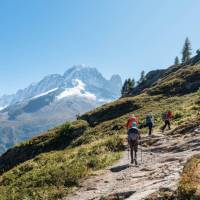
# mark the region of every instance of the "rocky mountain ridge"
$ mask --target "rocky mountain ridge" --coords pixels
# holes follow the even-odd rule
[[[0,101],[2,108],[0,112],[0,153],[3,153],[7,149],[19,142],[29,139],[39,133],[57,125],[63,123],[67,120],[71,121],[75,119],[77,114],[81,114],[107,102],[115,99],[119,97],[122,83],[120,76],[116,75],[112,76],[110,80],[105,79],[97,69],[79,65],[68,69],[63,75],[56,74],[48,75],[36,84],[32,84],[26,88],[18,91],[15,95],[3,96]]]
[[[93,91],[104,90],[101,94],[105,96],[109,99],[115,98],[120,96],[120,92],[122,83],[121,77],[118,75],[113,75],[110,80],[106,80],[99,71],[95,68],[88,67],[80,65],[75,65],[67,70],[63,75],[57,74],[52,74],[45,77],[40,81],[37,83],[32,84],[26,88],[18,90],[16,94],[8,95],[3,95],[0,99],[0,107],[4,107],[7,106],[24,101],[51,90],[57,88],[66,88],[73,87],[72,81],[76,79],[80,80],[85,84],[88,91],[92,90]],[[99,98],[102,96],[98,95],[97,97]],[[105,94],[102,93],[105,92]]]
[[[185,87],[186,90],[190,90],[187,92],[192,92],[192,87],[194,92],[196,90],[197,90],[199,86],[199,84],[198,79],[195,78],[199,76],[199,75],[192,72],[191,70],[192,68],[195,69],[193,66],[200,64],[200,54],[197,54],[197,55],[191,58],[187,63],[183,63],[178,65],[173,65],[165,69],[155,70],[148,72],[145,77],[145,80],[141,83],[135,87],[130,95],[137,95],[144,91],[148,90],[149,88],[154,87],[154,88],[159,87],[160,83],[165,81],[163,80],[166,79],[168,75],[171,77],[172,73],[178,78],[176,75],[177,74],[181,71],[181,73],[179,76],[179,79],[185,79],[185,78],[190,76],[191,75],[191,81],[192,81],[194,77],[194,83],[190,83],[190,86]],[[176,81],[178,82],[174,82],[174,84],[180,84],[182,88],[183,86],[180,82]],[[152,92],[152,88],[148,91],[153,94]],[[185,72],[182,72],[182,69],[185,69]],[[174,85],[170,86],[174,88]],[[163,90],[161,93],[165,93]]]

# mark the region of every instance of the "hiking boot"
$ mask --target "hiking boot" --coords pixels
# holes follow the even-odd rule
[[[133,160],[131,160],[131,164],[133,164]]]
[[[136,158],[135,161],[135,165],[137,165],[138,164]]]

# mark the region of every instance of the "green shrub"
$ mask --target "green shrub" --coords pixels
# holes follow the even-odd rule
[[[199,106],[197,105],[193,105],[192,107],[191,105],[191,110],[199,110]]]
[[[117,136],[114,136],[110,138],[109,139],[106,143],[106,147],[107,147],[109,151],[115,152],[121,150],[123,150],[124,149],[123,140],[121,137]]]
[[[177,120],[182,118],[183,117],[183,113],[179,111],[176,111],[174,114],[174,119]]]
[[[192,156],[187,162],[184,167],[182,174],[181,174],[178,186],[178,191],[179,199],[187,199],[196,200],[200,199],[200,191],[199,193],[200,186],[199,188],[200,182],[199,178],[200,164],[200,154],[195,154],[197,155]]]

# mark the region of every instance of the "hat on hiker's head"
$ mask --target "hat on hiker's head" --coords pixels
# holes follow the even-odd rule
[[[135,118],[135,115],[134,114],[130,114],[129,117],[130,119]]]
[[[137,123],[135,122],[132,123],[132,128],[136,128],[137,130]]]
[[[134,113],[133,115],[132,113],[131,118],[136,118]]]

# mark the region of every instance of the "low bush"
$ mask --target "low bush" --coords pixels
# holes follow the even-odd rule
[[[182,118],[184,114],[182,112],[178,111],[177,110],[174,114],[174,119],[177,120]]]
[[[178,190],[179,198],[182,199],[192,199],[196,200],[200,199],[200,182],[199,178],[200,174],[200,154],[198,154],[189,159],[185,166],[181,175],[180,181],[179,183]]]

